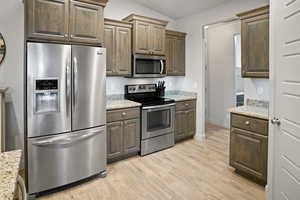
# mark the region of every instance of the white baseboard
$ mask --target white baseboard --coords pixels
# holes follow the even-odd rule
[[[204,134],[200,133],[196,133],[196,135],[194,137],[195,140],[199,141],[203,141],[207,138],[206,137]]]

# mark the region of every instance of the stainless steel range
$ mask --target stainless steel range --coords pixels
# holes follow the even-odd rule
[[[141,130],[142,134],[141,149],[141,154],[142,156],[174,146],[175,118],[175,100],[171,99],[162,98],[157,95],[156,88],[156,84],[142,84],[140,85],[129,85],[125,86],[125,98],[142,104],[142,115]]]
[[[27,50],[27,138],[27,166],[28,190],[30,195],[59,187],[100,173],[104,174],[106,169],[106,93],[105,89],[106,69],[105,49],[97,47],[40,43],[27,43]]]

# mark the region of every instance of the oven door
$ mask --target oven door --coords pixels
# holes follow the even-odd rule
[[[140,78],[147,78],[162,77],[166,76],[166,71],[165,64],[166,62],[165,57],[161,56],[141,55],[136,54],[134,57],[133,77]]]
[[[147,139],[174,132],[175,129],[174,125],[175,115],[175,103],[173,104],[163,105],[147,107],[143,107],[142,114],[142,140]]]

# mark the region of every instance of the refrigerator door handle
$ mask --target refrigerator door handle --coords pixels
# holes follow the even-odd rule
[[[66,66],[66,76],[65,74],[66,78],[65,76],[66,82],[66,87],[65,85],[66,89],[65,87],[66,91],[66,113],[68,117],[70,112],[69,110],[70,100],[70,94],[71,96],[70,91],[70,66],[69,62]]]
[[[76,57],[74,57],[73,60],[73,109],[76,110],[77,101],[76,100],[78,92],[77,78],[78,68],[78,62]]]

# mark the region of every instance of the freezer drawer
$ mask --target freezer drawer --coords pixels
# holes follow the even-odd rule
[[[29,194],[33,194],[62,186],[91,176],[106,170],[106,164],[107,160],[106,153],[106,126],[103,127],[87,130],[63,134],[56,136],[37,138],[39,139],[33,138],[28,139],[28,186]]]

